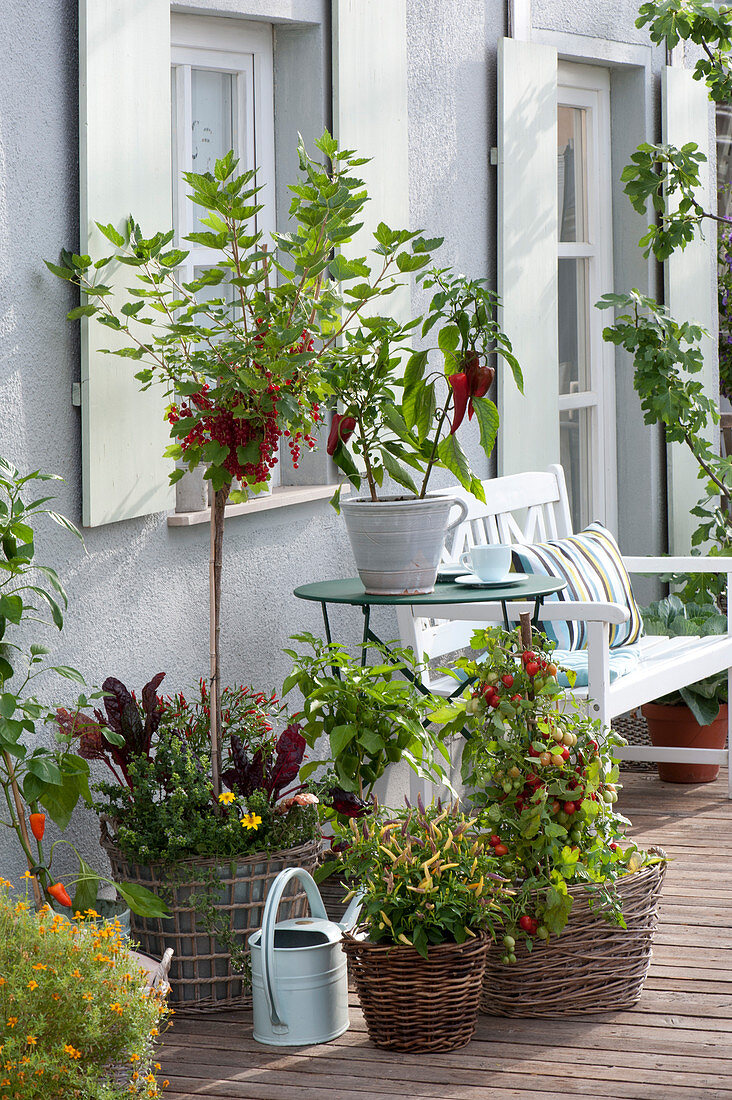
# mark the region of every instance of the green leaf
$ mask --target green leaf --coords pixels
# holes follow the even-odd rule
[[[34,775],[44,783],[55,786],[60,786],[63,781],[60,769],[50,756],[44,754],[34,755],[27,760],[27,769],[29,773]]]
[[[438,457],[443,466],[452,472],[463,487],[472,492],[472,477],[467,458],[455,435],[450,434],[443,438],[438,445]]]
[[[140,885],[129,883],[122,883],[115,881],[114,884],[119,894],[124,900],[132,912],[141,917],[164,917],[169,916],[170,911],[165,903],[153,893]]]
[[[401,486],[416,496],[418,495],[418,490],[408,471],[384,448],[381,448],[381,455],[383,463],[390,477]]]
[[[456,350],[460,342],[460,332],[457,325],[449,324],[442,328],[438,335],[438,345],[441,351],[447,356],[453,354]]]
[[[493,401],[485,397],[481,398],[472,398],[473,409],[479,425],[481,445],[487,455],[490,455],[495,444],[499,426],[499,416],[498,411]]]
[[[92,867],[84,861],[77,851],[80,867],[78,876],[76,880],[76,888],[72,901],[72,911],[84,913],[96,907],[100,879]]]
[[[125,237],[117,231],[111,223],[106,225],[96,221],[96,224],[101,233],[112,243],[117,247],[121,247],[125,245]]]
[[[347,725],[343,724],[335,727],[331,732],[329,737],[332,755],[335,759],[341,754],[354,737],[356,733],[356,727],[352,725]]]

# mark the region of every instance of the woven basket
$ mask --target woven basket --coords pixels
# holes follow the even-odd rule
[[[637,709],[622,715],[613,718],[611,724],[613,730],[621,735],[630,745],[645,746],[651,747],[651,741],[646,720],[639,707]],[[621,760],[620,767],[622,771],[635,772],[655,772],[657,768],[655,761],[643,761]]]
[[[131,934],[144,953],[161,957],[169,946],[173,949],[174,957],[170,970],[171,1000],[177,1011],[212,1011],[233,1005],[244,1007],[251,1001],[247,973],[233,971],[229,951],[205,926],[204,918],[192,902],[192,897],[210,890],[209,875],[216,874],[218,897],[213,907],[217,918],[229,925],[240,943],[245,947],[249,934],[261,926],[265,899],[271,883],[280,871],[295,865],[312,872],[320,856],[321,841],[317,839],[288,850],[255,853],[229,862],[218,859],[191,859],[169,864],[140,865],[130,861],[114,845],[103,820],[101,842],[110,859],[113,877],[119,881],[142,885],[164,899],[172,914],[167,918],[142,918],[132,913]],[[281,919],[295,918],[307,913],[306,894],[296,880],[287,887],[280,911]]]
[[[474,1034],[489,941],[484,935],[460,945],[451,943],[429,947],[427,961],[411,947],[374,944],[345,933],[342,941],[361,1004],[369,1035],[376,1046],[387,1049],[408,1052],[450,1051],[466,1045]]]
[[[522,941],[516,945],[516,964],[504,965],[499,961],[504,950],[499,943],[492,943],[489,949],[481,1000],[481,1011],[489,1015],[516,1017],[555,1017],[627,1009],[639,1000],[650,963],[652,940],[657,923],[659,899],[666,868],[665,861],[625,876],[617,882],[627,929],[605,920],[597,909],[590,910],[588,890],[582,885],[569,886],[573,902],[569,920],[561,935],[545,943],[536,939],[531,954]],[[652,854],[666,856],[660,849],[651,849]]]

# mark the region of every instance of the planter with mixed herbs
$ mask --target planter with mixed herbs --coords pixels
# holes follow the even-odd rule
[[[464,779],[501,871],[511,885],[510,901],[502,917],[502,934],[489,950],[483,1009],[490,1014],[551,1016],[626,1008],[639,998],[647,971],[665,865],[663,853],[645,853],[623,839],[629,822],[615,811],[619,772],[611,747],[622,742],[613,732],[606,735],[571,702],[561,699],[551,652],[554,644],[530,627],[529,618],[514,633],[499,629],[477,631],[471,645],[482,652],[479,660],[458,659],[457,664],[475,680],[471,696],[454,722],[471,730],[463,756]]]
[[[268,886],[282,868],[294,865],[314,870],[321,848],[316,798],[296,783],[306,744],[296,724],[277,734],[273,728],[282,711],[277,699],[241,686],[222,691],[225,768],[221,777],[228,788],[215,798],[210,772],[208,729],[210,698],[206,683],[201,680],[198,697],[190,703],[183,695],[159,698],[160,673],[143,688],[140,702],[114,677],[104,681],[104,709],[91,714],[59,712],[59,720],[67,736],[78,736],[81,756],[105,761],[116,781],[98,783],[95,807],[102,815],[102,842],[120,881],[153,890],[170,908],[168,917],[133,918],[132,934],[153,956],[172,946],[176,955],[171,969],[172,999],[179,1006],[199,1010],[239,1003],[248,991],[248,934],[259,927]],[[305,895],[292,891],[283,903],[289,917],[304,913]]]

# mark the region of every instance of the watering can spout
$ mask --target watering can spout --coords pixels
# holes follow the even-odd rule
[[[356,891],[349,904],[341,921],[337,922],[340,929],[345,932],[351,931],[356,925],[362,906],[364,895],[364,891],[360,889]]]

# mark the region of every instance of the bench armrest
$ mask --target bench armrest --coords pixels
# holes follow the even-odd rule
[[[695,573],[721,573],[732,574],[732,557],[714,557],[685,555],[687,556],[652,556],[647,557],[639,556],[624,556],[623,561],[628,571],[632,573],[647,573],[651,574],[676,572]]]
[[[539,619],[546,621],[572,621],[595,622],[616,625],[627,621],[629,617],[629,608],[614,603],[595,601],[590,602],[570,601],[550,601],[543,604],[539,612]],[[428,613],[429,618],[451,620],[503,622],[503,613],[500,603],[491,603],[464,604],[427,605],[423,614]],[[514,601],[506,604],[509,620],[518,620],[521,613],[528,612],[533,615],[534,609],[534,601]],[[415,599],[414,614],[420,615],[419,607]]]

